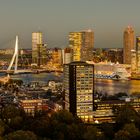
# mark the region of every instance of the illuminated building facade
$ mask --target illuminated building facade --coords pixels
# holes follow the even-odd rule
[[[43,43],[42,32],[33,32],[32,35],[32,63],[38,64],[39,55],[38,51],[40,47],[41,47]]]
[[[92,121],[93,119],[93,115],[92,115],[94,107],[94,69],[94,65],[90,64],[85,63],[87,62],[78,61],[74,61],[76,62],[72,62],[69,64],[65,64],[64,67],[64,81],[65,99],[65,109],[69,111],[74,115],[76,115],[85,121]]]
[[[82,31],[82,41],[81,56],[81,61],[85,61],[92,60],[93,59],[93,55],[94,41],[94,35],[93,31],[89,30],[85,31]]]
[[[52,51],[52,62],[56,67],[60,67],[58,66],[62,65],[62,50],[59,48],[54,48]]]
[[[108,61],[114,62],[112,63],[117,63],[117,62],[121,64],[123,63],[123,50],[120,48],[115,48],[113,49],[107,49],[106,52],[107,56],[106,54]]]
[[[69,46],[72,50],[72,61],[80,61],[81,59],[81,54],[82,40],[82,33],[80,32],[71,32],[69,35]]]
[[[139,36],[137,37],[136,38],[136,62],[137,68],[137,72],[140,73],[140,36]]]
[[[96,63],[103,62],[101,61],[106,61],[110,62],[115,63],[123,64],[123,48],[94,48],[93,53],[93,61]]]
[[[136,58],[137,60],[136,50],[131,50],[131,72],[133,73],[137,71],[137,63]]]
[[[18,65],[19,66],[20,66],[24,68],[26,68],[30,67],[30,66],[32,62],[32,50],[30,49],[20,49],[19,52],[19,56],[18,60],[19,58]]]
[[[0,55],[13,55],[14,51],[14,49],[0,49]]]
[[[40,65],[46,65],[47,61],[47,44],[42,44],[39,52],[39,61]]]
[[[37,65],[38,66],[47,64],[46,63],[46,60],[45,62],[47,55],[46,57],[47,53],[46,48],[46,44],[43,44],[43,41],[42,32],[35,32],[33,33],[32,34],[32,63]]]
[[[12,56],[14,52],[14,49],[0,49],[0,65],[3,65],[4,67],[8,65],[10,63]]]
[[[43,111],[44,109],[44,111],[48,110],[48,104],[47,104],[45,99],[36,99],[34,100],[30,99],[32,100],[28,99],[26,100],[20,100],[20,104],[19,102],[21,108],[22,107],[24,109],[25,113],[27,113],[29,115],[34,116],[37,111]]]
[[[132,27],[128,26],[125,30],[124,32],[123,39],[124,43],[123,54],[123,63],[126,64],[131,64],[131,50],[135,49],[134,48],[134,31]]]
[[[62,50],[62,52],[63,64],[67,64],[71,62],[72,60],[72,49],[68,47]]]
[[[72,61],[85,61],[92,60],[93,56],[94,39],[94,35],[93,31],[89,30],[85,31],[77,32],[70,32],[69,35],[69,46],[72,50]]]

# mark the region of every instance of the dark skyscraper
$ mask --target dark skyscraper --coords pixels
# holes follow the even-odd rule
[[[136,37],[136,60],[137,72],[140,73],[140,36]]]
[[[82,120],[86,121],[88,120],[92,121],[93,119],[93,114],[92,116],[93,111],[94,101],[94,65],[90,64],[85,63],[87,62],[75,61],[77,62],[72,62],[69,64],[65,64],[64,67],[64,80],[65,98],[65,109],[69,111],[74,115],[75,115],[79,116]]]
[[[123,50],[124,48],[123,53],[123,63],[126,64],[131,64],[131,50],[135,49],[134,48],[134,31],[132,27],[129,26],[125,29],[123,37],[124,45]]]

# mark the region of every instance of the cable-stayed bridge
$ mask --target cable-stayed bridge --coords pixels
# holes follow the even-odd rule
[[[12,58],[8,67],[6,70],[0,70],[0,72],[10,74],[14,74],[29,73],[33,73],[48,72],[62,72],[62,71],[61,69],[53,68],[53,70],[50,66],[42,68],[36,69],[18,69],[18,64],[19,50],[19,40],[17,35],[16,38],[15,45],[14,49],[14,52]],[[48,56],[49,58],[49,55]]]
[[[2,72],[10,74],[14,74],[25,73],[30,73],[34,72],[30,69],[22,69],[18,70],[18,54],[19,50],[18,52],[19,48],[19,43],[18,36],[16,36],[16,40],[15,44],[14,53],[11,60],[9,65],[7,69],[8,70],[0,70],[0,72]],[[14,66],[14,69],[11,68]]]

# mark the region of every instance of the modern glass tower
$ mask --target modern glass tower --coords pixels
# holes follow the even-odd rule
[[[129,26],[125,29],[123,37],[124,44],[123,51],[123,63],[126,64],[131,64],[131,50],[135,49],[134,48],[134,37],[135,39],[134,35],[134,31],[132,27],[130,26]]]
[[[44,65],[46,62],[47,53],[46,48],[46,44],[43,44],[43,39],[42,32],[33,32],[32,35],[32,63],[38,65],[36,66]]]
[[[94,107],[94,65],[90,64],[88,64],[85,62],[79,61],[75,61],[64,65],[64,81],[65,99],[65,109],[72,113],[74,115],[76,115],[85,121],[93,121],[93,115],[92,115]]]
[[[69,35],[69,46],[72,50],[72,61],[85,61],[92,60],[93,56],[94,39],[94,34],[92,30],[85,30],[87,31],[74,32],[70,32]]]
[[[39,65],[38,64],[40,54],[39,51],[43,43],[42,32],[33,32],[32,35],[32,63]]]
[[[72,50],[72,61],[80,61],[81,59],[81,55],[82,41],[82,33],[80,32],[70,32],[69,35],[69,46]]]
[[[87,31],[82,31],[82,41],[81,56],[81,61],[85,61],[92,60],[93,59],[93,55],[94,41],[94,34],[92,30],[85,30]]]

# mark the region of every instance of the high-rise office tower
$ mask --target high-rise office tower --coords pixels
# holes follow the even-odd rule
[[[75,32],[70,32],[69,35],[69,46],[72,50],[72,61],[85,61],[92,60],[93,55],[94,39],[94,35],[93,31],[89,30],[85,30],[87,31]]]
[[[47,63],[47,44],[42,44],[40,50],[39,54],[40,52],[40,57],[39,61],[40,65],[46,65]]]
[[[68,47],[62,50],[62,52],[63,64],[67,64],[71,62],[72,58],[72,49]]]
[[[136,62],[137,68],[137,72],[140,72],[140,36],[139,36],[137,37],[136,38]]]
[[[52,49],[52,62],[57,68],[58,64],[60,67],[63,63],[62,62],[62,49],[60,48],[56,48]]]
[[[85,31],[82,31],[82,41],[81,56],[81,60],[84,61],[92,60],[93,59],[93,55],[94,41],[94,35],[93,31],[89,30]]]
[[[85,62],[79,61],[75,61],[64,65],[64,81],[65,99],[65,109],[72,113],[74,115],[76,115],[85,121],[93,121],[93,117],[94,101],[94,65],[90,64],[88,64]]]
[[[38,66],[43,65],[45,63],[46,55],[47,51],[46,53],[46,46],[47,45],[43,44],[43,39],[42,32],[33,32],[32,35],[32,63],[37,65]]]
[[[81,54],[82,40],[82,33],[80,32],[72,32],[70,33],[69,34],[69,46],[72,50],[72,61],[80,61],[81,59]]]
[[[126,64],[131,64],[131,50],[135,49],[134,48],[134,31],[132,27],[130,26],[129,26],[125,29],[123,37],[124,44],[123,53],[123,63]]]
[[[37,64],[38,66],[40,54],[40,51],[39,51],[42,46],[43,43],[42,32],[33,32],[32,35],[32,63]]]
[[[136,50],[131,50],[131,72],[134,73],[137,71],[137,63],[136,58],[137,60]]]

